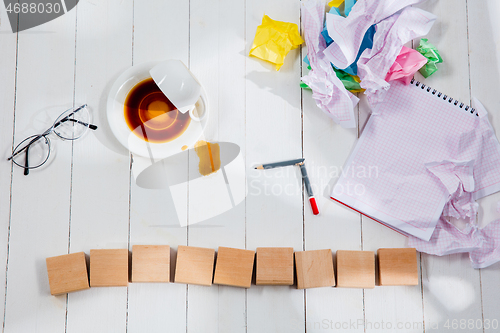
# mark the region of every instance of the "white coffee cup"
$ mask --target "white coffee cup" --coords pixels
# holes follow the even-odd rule
[[[158,159],[164,158],[184,151],[187,147],[191,147],[201,138],[209,117],[209,101],[205,89],[201,85],[201,94],[195,103],[195,107],[189,114],[192,120],[190,124],[182,135],[171,141],[159,143],[147,142],[133,133],[126,121],[124,114],[124,107],[127,97],[135,86],[141,82],[152,78],[150,70],[163,62],[154,61],[138,64],[125,70],[115,81],[111,87],[108,94],[107,107],[107,117],[109,126],[113,134],[121,144],[136,156]],[[178,61],[182,66],[186,69],[182,62]],[[197,85],[201,84],[196,80]],[[189,71],[191,77],[194,77]]]
[[[190,117],[196,121],[200,121],[204,116],[204,109],[205,105],[199,105],[206,102],[202,100],[202,89],[200,84],[183,62],[179,60],[168,60],[158,64],[152,68],[149,72],[156,84],[165,95],[181,113],[189,112]],[[195,110],[203,112],[202,114],[195,114]]]

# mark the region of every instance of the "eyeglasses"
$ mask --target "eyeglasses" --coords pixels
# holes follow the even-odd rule
[[[40,134],[31,136],[25,139],[14,148],[12,155],[6,160],[12,160],[14,164],[24,169],[24,174],[28,175],[30,169],[38,168],[46,163],[50,156],[51,146],[49,134],[54,133],[60,138],[64,140],[75,140],[83,136],[89,128],[93,130],[97,129],[96,125],[90,124],[90,116],[87,107],[87,103],[76,108],[72,108],[67,110],[60,115],[49,129]]]

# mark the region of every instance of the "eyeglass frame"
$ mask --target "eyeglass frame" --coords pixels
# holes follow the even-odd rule
[[[34,169],[40,167],[46,163],[50,157],[51,148],[51,144],[50,140],[47,136],[54,132],[60,139],[72,141],[82,137],[85,132],[81,135],[77,137],[73,138],[67,138],[62,136],[56,131],[53,130],[64,122],[68,120],[73,121],[93,130],[95,130],[99,127],[93,124],[81,122],[81,121],[69,118],[77,112],[87,107],[87,104],[84,104],[74,109],[70,114],[65,117],[57,121],[64,113],[73,109],[71,108],[66,110],[59,115],[56,119],[57,123],[55,123],[49,128],[41,134],[30,136],[25,139],[18,144],[13,150],[12,155],[6,160],[10,161],[11,159],[14,164],[24,169],[24,175],[28,175],[30,169]],[[43,138],[48,146],[48,153],[46,159],[40,164],[34,167],[29,167],[29,150],[31,146],[37,142]],[[14,161],[14,157],[18,155],[26,150],[25,165],[23,166]],[[32,137],[34,138],[24,147],[18,151],[16,151],[20,145]]]

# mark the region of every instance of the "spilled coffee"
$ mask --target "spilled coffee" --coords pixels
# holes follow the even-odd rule
[[[129,93],[125,101],[124,110],[125,119],[128,126],[135,135],[144,140],[153,143],[163,143],[171,141],[182,135],[189,126],[191,119],[188,112],[184,113],[179,112],[175,106],[170,101],[161,91],[152,78],[150,78],[140,82],[133,87]]]

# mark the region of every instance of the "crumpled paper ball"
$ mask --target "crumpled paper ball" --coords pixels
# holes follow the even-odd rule
[[[284,62],[285,57],[291,50],[296,48],[304,42],[299,33],[297,24],[272,20],[266,15],[264,15],[261,25],[257,27],[257,29],[253,44],[251,49],[249,55],[265,60],[276,65],[276,70],[280,69]]]

